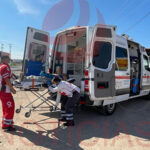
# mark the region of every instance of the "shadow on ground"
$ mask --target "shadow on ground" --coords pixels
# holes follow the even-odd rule
[[[63,149],[68,150],[73,149],[78,150],[83,149],[79,146],[81,141],[85,141],[92,138],[98,138],[95,142],[99,142],[97,140],[101,140],[110,139],[117,137],[119,134],[124,133],[130,136],[130,135],[134,136],[138,138],[144,138],[144,140],[150,140],[150,101],[147,99],[142,98],[140,99],[136,99],[121,103],[119,103],[116,111],[113,115],[109,116],[104,116],[100,114],[94,109],[88,108],[85,110],[80,111],[80,113],[76,113],[75,117],[75,121],[76,125],[74,127],[66,128],[58,127],[56,122],[56,128],[57,129],[53,130],[37,131],[37,133],[29,130],[22,127],[18,127],[20,131],[13,133],[17,135],[25,137],[33,143],[38,146],[42,146],[43,147],[52,149],[57,150]],[[54,112],[50,113],[42,113],[41,115],[47,116],[51,118],[58,118],[59,116],[59,112]],[[45,120],[40,120],[35,123],[41,128],[45,123],[49,123]],[[93,143],[89,143],[83,142],[87,146],[93,145]],[[130,138],[126,136],[127,140]],[[137,141],[133,141],[131,142],[135,142]],[[55,137],[55,139],[52,138]]]

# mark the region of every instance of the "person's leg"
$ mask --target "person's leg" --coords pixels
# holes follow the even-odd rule
[[[12,127],[13,123],[14,112],[15,106],[13,98],[11,94],[9,93],[4,93],[6,94],[2,94],[1,96],[3,111],[4,111],[3,114],[2,128],[5,128]]]
[[[70,98],[68,98],[68,100],[65,106],[66,110],[66,120],[68,122],[63,125],[67,126],[73,126],[74,125],[74,121],[73,110],[74,107],[77,103],[79,101],[80,95],[78,92],[76,92],[72,95],[74,96]]]
[[[66,113],[65,107],[68,97],[66,96],[61,96],[61,118],[58,120],[62,121],[66,121],[66,115],[65,117]]]
[[[2,115],[3,113],[2,120],[3,123],[3,119],[5,115],[6,110],[5,109],[4,104],[2,100],[3,99],[1,93],[0,94],[0,98],[2,105]]]

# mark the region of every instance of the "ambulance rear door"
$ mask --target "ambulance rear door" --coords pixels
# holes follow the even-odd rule
[[[91,55],[90,59],[89,76],[89,88],[90,96],[91,100],[100,100],[113,99],[113,98],[115,95],[115,52],[116,32],[116,27],[112,26],[98,25],[96,25],[93,32],[93,36],[91,44]]]
[[[39,76],[41,71],[48,72],[49,64],[49,41],[50,43],[49,33],[41,30],[36,29],[29,27],[27,29],[26,40],[24,54],[22,70],[24,76],[28,76],[32,75]]]

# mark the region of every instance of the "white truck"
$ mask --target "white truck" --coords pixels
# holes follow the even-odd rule
[[[56,36],[51,53],[50,69],[52,73],[62,74],[63,73],[68,74],[72,78],[76,78],[75,84],[81,88],[81,99],[80,103],[84,105],[96,106],[102,110],[105,114],[109,115],[114,112],[116,107],[116,103],[141,96],[145,96],[150,94],[150,62],[148,54],[145,48],[138,43],[133,41],[134,40],[129,40],[127,36],[120,36],[116,34],[116,26],[111,26],[98,24],[93,27],[85,26],[80,27],[80,26],[69,28],[58,33]],[[34,37],[35,32],[32,37],[28,41],[26,47],[25,56],[24,60],[28,60],[30,54],[28,50],[32,51],[29,47],[31,39]],[[33,43],[33,47],[39,47],[34,44],[39,44],[39,40],[35,40],[31,43]],[[49,55],[46,51],[45,61],[44,64],[48,64],[49,60],[46,56]],[[38,45],[45,44],[48,50],[49,40],[48,40]],[[37,30],[35,30],[48,36],[48,33]],[[34,50],[33,49],[33,54],[37,54]],[[42,53],[38,50],[38,55]],[[44,69],[48,70],[47,68]]]

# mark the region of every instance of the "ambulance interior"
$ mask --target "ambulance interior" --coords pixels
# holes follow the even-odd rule
[[[85,57],[86,45],[86,29],[82,28],[84,29],[69,30],[66,32],[62,34],[57,36],[54,47],[54,56],[52,60],[53,67],[53,72],[57,74],[61,74],[63,73],[68,74],[70,78],[74,78],[76,80],[75,83],[76,85],[81,86],[81,79],[83,78],[84,72]]]
[[[141,68],[140,64],[141,64],[140,52],[139,45],[136,43],[132,41],[130,41],[128,40],[129,55],[130,57],[130,90],[131,88],[130,93],[131,97],[132,95],[136,95],[140,93],[140,82]]]
[[[45,67],[43,67],[43,63],[44,65],[46,61],[46,55],[47,47],[44,45],[43,45],[36,43],[32,42],[34,43],[30,43],[28,54],[28,58],[27,56],[28,59],[26,63],[27,68],[26,75],[26,76],[35,75],[39,76],[40,72],[45,70]]]

